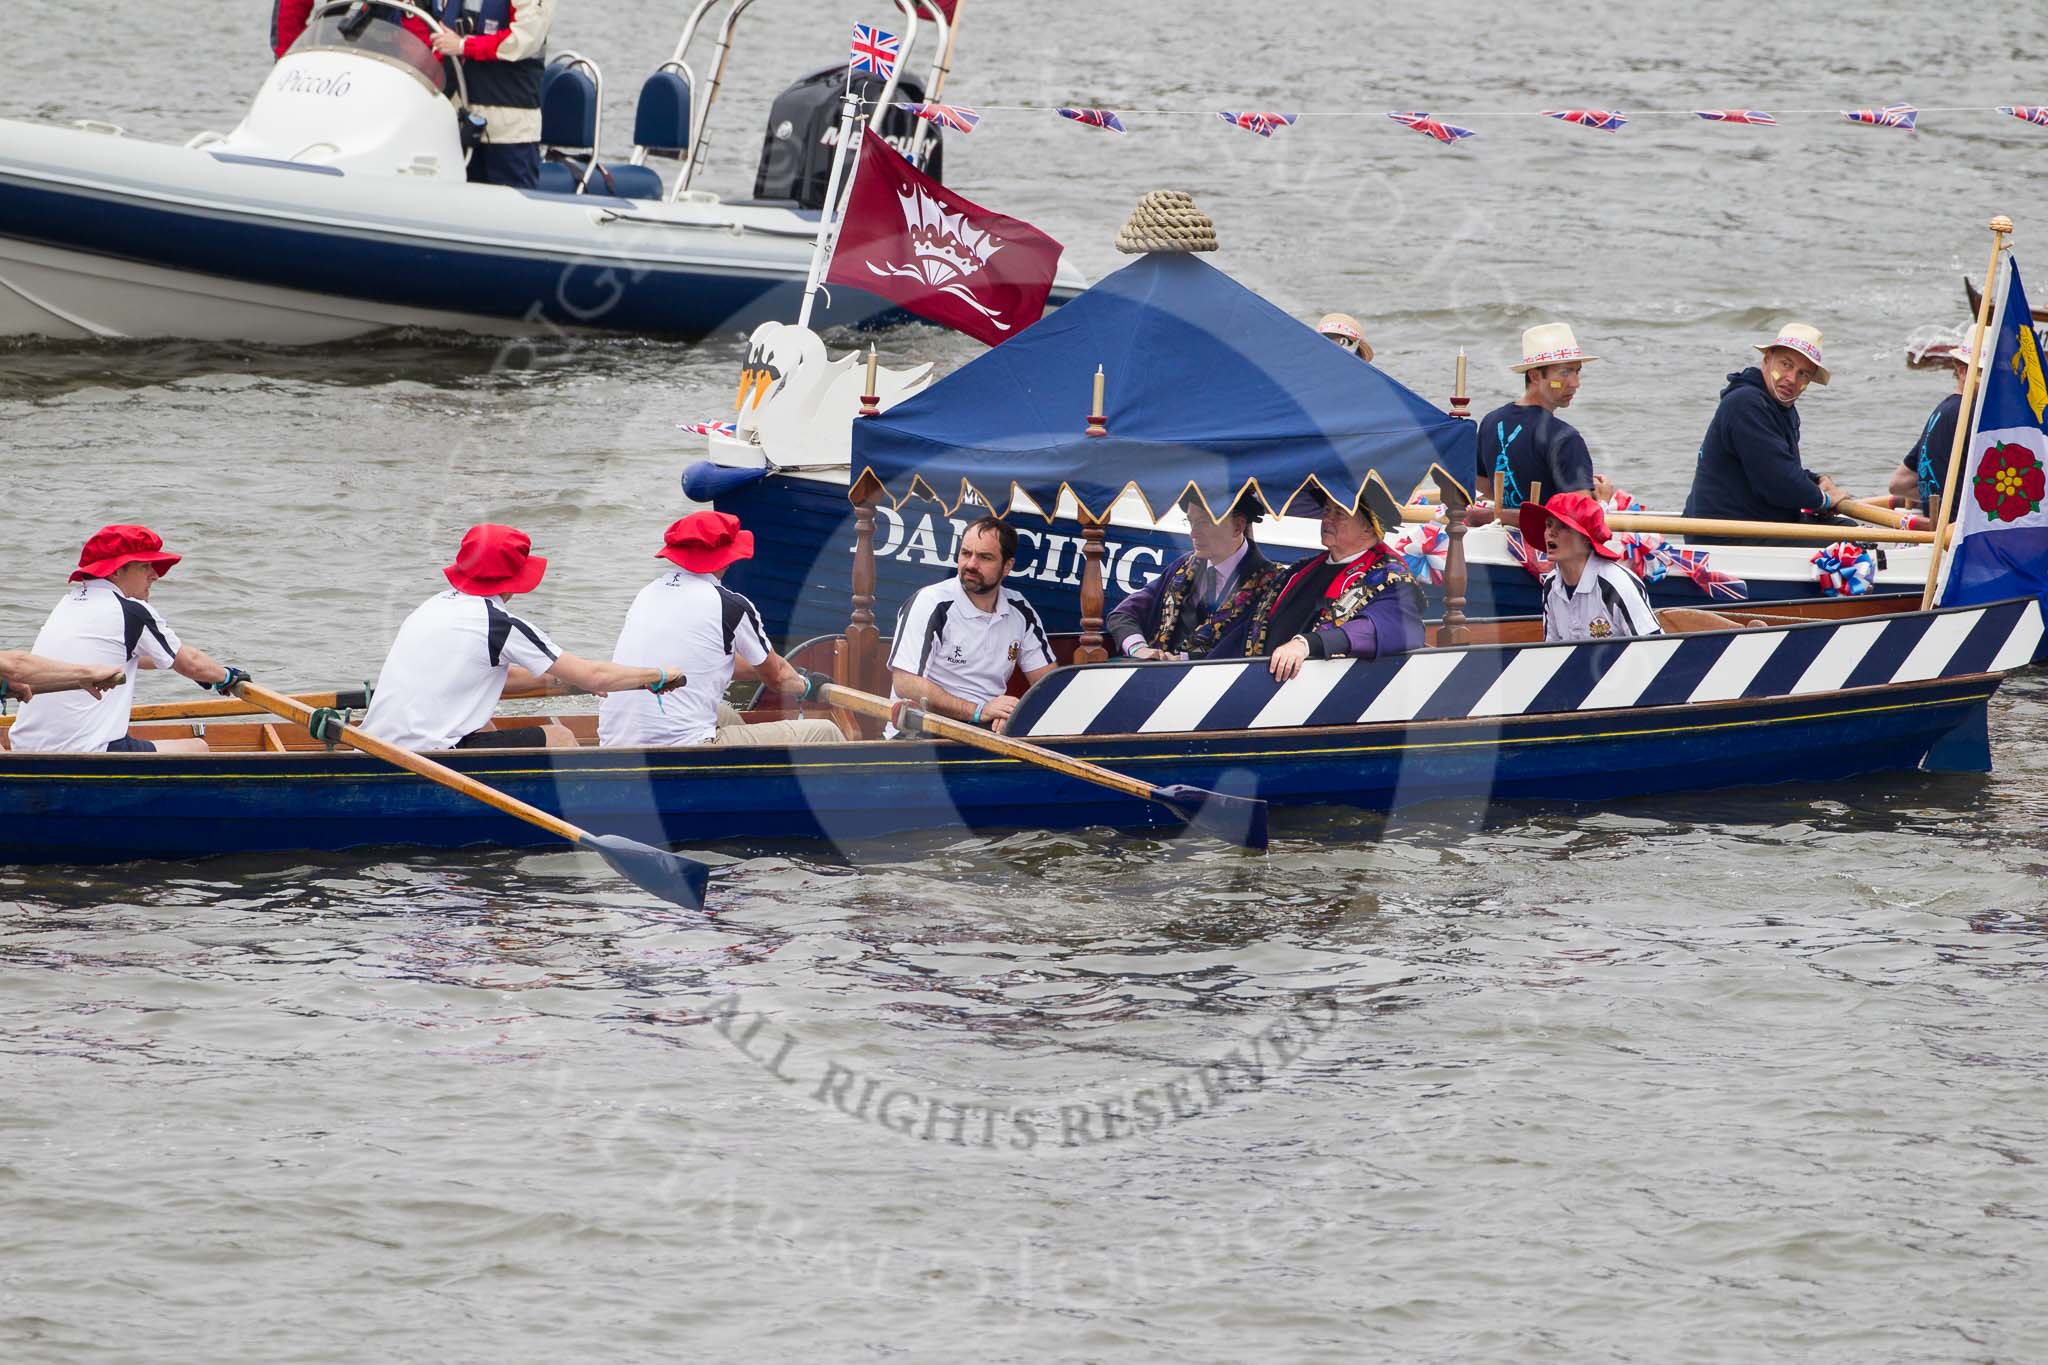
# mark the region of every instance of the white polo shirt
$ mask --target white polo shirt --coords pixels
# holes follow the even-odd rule
[[[956,576],[924,588],[912,596],[899,612],[888,667],[923,676],[956,698],[978,705],[1005,693],[1013,671],[1034,671],[1053,663],[1051,648],[1037,614],[1022,594],[1005,587],[999,589],[995,611],[986,613],[972,603]]]
[[[599,706],[599,739],[602,746],[661,746],[708,743],[716,733],[717,704],[732,681],[736,657],[758,667],[771,652],[757,611],[747,598],[724,587],[715,576],[676,568],[643,587],[631,604],[612,656],[617,663],[640,667],[682,669],[688,681],[683,688],[657,696],[643,689],[609,694]]]
[[[108,579],[86,579],[71,586],[50,614],[35,641],[31,652],[63,662],[125,669],[125,682],[96,700],[84,691],[38,694],[23,706],[10,735],[13,748],[27,752],[94,752],[126,734],[130,723],[134,679],[140,657],[160,668],[169,668],[181,647],[181,641],[151,604],[122,594]]]
[[[1566,588],[1555,568],[1542,577],[1544,640],[1588,641],[1617,637],[1657,635],[1662,633],[1642,583],[1625,565],[1594,555],[1574,588]]]
[[[549,671],[561,651],[542,631],[506,610],[501,598],[469,595],[450,589],[427,600],[408,617],[394,640],[375,685],[371,705],[360,728],[372,736],[410,749],[449,749],[490,720],[504,690],[512,663],[539,675]]]

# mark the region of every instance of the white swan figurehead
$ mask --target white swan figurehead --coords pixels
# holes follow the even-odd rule
[[[849,463],[852,425],[860,411],[866,368],[858,351],[832,360],[822,338],[811,329],[770,321],[752,332],[740,382],[736,423],[742,438],[753,432],[770,464],[828,466]],[[928,363],[905,370],[878,369],[876,393],[882,411],[923,389],[931,381],[933,366]]]

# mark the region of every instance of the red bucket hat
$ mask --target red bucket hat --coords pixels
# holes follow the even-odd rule
[[[1544,543],[1546,521],[1553,518],[1588,538],[1595,554],[1611,560],[1622,559],[1621,552],[1608,544],[1610,533],[1601,504],[1585,492],[1569,492],[1554,495],[1544,504],[1522,503],[1519,514],[1519,527],[1525,543],[1532,549],[1540,551]]]
[[[443,570],[448,582],[460,592],[478,596],[529,592],[541,582],[548,560],[531,554],[529,536],[513,527],[489,523],[472,526],[464,535],[455,562]]]
[[[698,511],[676,521],[666,530],[664,547],[656,554],[689,571],[708,574],[714,573],[736,561],[753,557],[755,543],[753,532],[742,529],[739,519],[731,514],[714,511]]]
[[[79,559],[79,567],[68,577],[73,583],[89,578],[106,578],[130,563],[141,562],[154,564],[160,576],[181,560],[181,556],[164,552],[162,538],[149,528],[137,525],[109,525],[100,529],[84,544]]]

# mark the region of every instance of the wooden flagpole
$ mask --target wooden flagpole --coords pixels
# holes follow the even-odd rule
[[[1957,486],[1967,448],[1974,436],[1981,385],[1980,377],[1988,366],[1990,358],[1986,351],[1987,333],[1993,308],[2001,254],[2010,248],[2009,237],[2015,228],[2009,217],[1998,214],[1987,224],[1994,237],[1989,266],[1971,341],[1971,362],[1966,374],[1962,408],[1968,418],[1958,423],[1934,523],[1934,548],[1920,606],[1922,611],[1931,608],[1951,529],[1948,508],[1957,498]]]

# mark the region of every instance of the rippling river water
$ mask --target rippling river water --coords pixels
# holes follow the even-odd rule
[[[2048,682],[2033,674],[1994,701],[1992,777],[1909,777],[1621,805],[1283,817],[1268,858],[1148,836],[934,833],[874,847],[724,847],[715,919],[668,917],[569,854],[343,856],[0,871],[0,1351],[8,1362],[668,1359],[2026,1361],[2048,1356],[2043,969]],[[1824,326],[1835,383],[1803,401],[1810,462],[1877,489],[1941,390],[1899,362],[1908,329],[1963,320],[1959,275],[1982,270],[1989,214],[2013,215],[2020,259],[2043,226],[2042,130],[1987,113],[1926,114],[1913,135],[1788,113],[1910,100],[1927,110],[2039,100],[2039,8],[1366,5],[1040,4],[970,3],[951,97],[992,111],[948,156],[953,183],[1051,230],[1093,278],[1117,266],[1111,235],[1142,190],[1185,188],[1218,220],[1222,266],[1298,315],[1357,313],[1391,373],[1438,397],[1464,344],[1481,408],[1501,399],[1521,327],[1561,314],[1600,355],[1572,412],[1604,467],[1655,504],[1676,502],[1721,381],[1765,325],[1799,314]],[[517,521],[554,563],[531,609],[571,650],[602,652],[677,500],[678,422],[723,411],[742,352],[731,335],[694,348],[603,341],[525,351],[418,336],[295,352],[229,346],[0,344],[0,447],[8,460],[0,640],[30,639],[92,526],[147,519],[189,555],[157,599],[188,638],[276,683],[313,686],[373,676],[384,644],[472,520]],[[0,117],[105,118],[165,140],[232,123],[264,71],[260,5],[144,6],[113,13],[15,0]],[[771,93],[835,55],[850,10],[770,2],[746,19],[705,183],[744,190]],[[1781,111],[1776,130],[1644,116],[1614,137],[1534,119],[1469,119],[1482,136],[1448,150],[1385,122],[1380,110],[1530,111],[1574,102],[1642,111],[1730,105]],[[607,66],[617,107],[671,44],[682,6],[564,1],[557,37]],[[1141,118],[1123,140],[998,106],[1052,102],[1197,111]],[[1199,112],[1223,106],[1347,110],[1260,142]],[[913,327],[883,338],[897,359],[967,360],[972,342]]]

